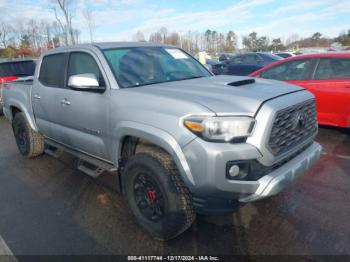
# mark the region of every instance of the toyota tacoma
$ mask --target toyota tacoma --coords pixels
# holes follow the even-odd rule
[[[233,212],[243,204],[265,198],[277,194],[306,172],[320,158],[321,146],[313,140],[318,131],[314,96],[305,89],[279,81],[232,76],[215,76],[189,54],[173,46],[145,43],[96,43],[57,48],[44,53],[38,61],[34,77],[5,84],[3,91],[4,114],[12,123],[14,134],[20,153],[29,158],[36,157],[46,152],[56,157],[65,151],[78,157],[77,168],[95,178],[105,171],[112,172],[118,177],[119,187],[135,219],[142,227],[156,238],[165,240],[173,238],[188,229],[194,221],[197,214],[216,214]]]

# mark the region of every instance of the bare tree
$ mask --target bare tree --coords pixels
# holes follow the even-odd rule
[[[55,16],[57,22],[55,24],[55,29],[58,36],[59,34],[59,39],[62,38],[65,45],[68,45],[68,36],[67,29],[63,22],[62,21],[59,17],[57,13],[57,12],[56,8],[53,8]]]
[[[159,32],[162,37],[162,43],[166,43],[166,39],[167,37],[168,31],[166,27],[161,27],[159,31]]]
[[[140,31],[138,31],[134,36],[134,38],[133,36],[134,41],[141,42],[145,42],[145,38],[144,34]]]
[[[0,41],[3,47],[6,48],[7,48],[13,37],[12,34],[14,30],[10,25],[4,22],[0,22]]]
[[[162,35],[158,32],[154,32],[156,33],[152,33],[149,37],[149,42],[160,43],[162,43],[163,39]]]
[[[83,9],[83,16],[85,20],[89,31],[90,40],[91,44],[94,40],[93,39],[95,27],[95,25],[92,12],[87,6],[84,11]]]
[[[236,34],[232,31],[228,31],[230,32],[227,32],[226,37],[225,51],[231,52],[235,50],[237,45],[237,38]]]
[[[60,18],[57,13],[56,8],[54,8],[55,16],[57,21],[61,27],[63,31],[66,31],[67,37],[67,44],[72,44],[73,46],[76,42],[73,26],[72,27],[73,8],[72,6],[74,1],[72,0],[51,0],[52,3],[53,1],[62,13],[64,17],[65,23],[65,25]]]

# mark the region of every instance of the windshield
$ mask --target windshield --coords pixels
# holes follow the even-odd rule
[[[34,75],[35,67],[36,65],[34,61],[21,61],[19,62],[9,62],[1,63],[0,66],[0,77],[11,76],[23,77],[28,76],[32,76]]]
[[[121,88],[135,87],[166,82],[176,81],[211,76],[211,74],[196,60],[191,57],[181,50],[176,48],[160,47],[133,47],[131,48],[122,48],[105,50],[103,51],[109,63],[117,81]]]

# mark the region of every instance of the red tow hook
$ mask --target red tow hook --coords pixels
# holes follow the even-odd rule
[[[155,190],[151,190],[147,192],[147,196],[149,200],[151,203],[155,202],[157,198],[156,193],[156,191]]]

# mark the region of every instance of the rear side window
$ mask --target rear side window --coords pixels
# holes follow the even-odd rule
[[[74,75],[90,73],[95,75],[99,81],[99,85],[100,87],[104,87],[105,86],[105,82],[102,75],[98,65],[95,60],[92,56],[86,53],[80,52],[72,52],[70,56],[68,67],[68,75],[67,80],[68,80],[70,76]]]
[[[232,63],[241,63],[242,61],[242,56],[237,56],[230,59],[231,64]]]
[[[41,65],[39,77],[39,80],[43,85],[53,87],[63,88],[64,84],[64,80],[65,58],[65,54],[61,53],[63,54],[57,54],[44,56]]]
[[[286,81],[291,80],[300,80],[307,79],[307,71],[311,63],[311,59],[302,59],[300,60],[291,61],[284,63],[280,64],[276,66],[266,70],[262,72],[261,76],[264,78],[271,79]]]
[[[314,79],[320,80],[325,79],[350,79],[350,59],[336,58],[321,58],[316,70],[315,74]]]

